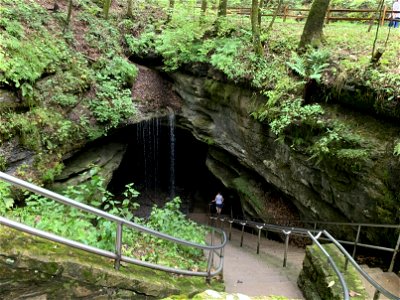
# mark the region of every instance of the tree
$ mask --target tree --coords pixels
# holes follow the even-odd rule
[[[206,12],[207,8],[207,0],[202,0],[201,5],[201,9],[203,17],[204,16]]]
[[[258,0],[252,0],[251,19],[252,30],[253,48],[256,54],[261,55],[262,55],[263,51],[262,44],[261,46],[260,29],[259,23],[258,21],[260,12],[259,8],[259,4]]]
[[[173,13],[175,4],[175,0],[169,0],[169,4],[168,17],[167,22],[170,22],[172,18]]]
[[[65,31],[68,26],[69,26],[71,18],[72,12],[72,0],[69,0],[68,5],[67,14],[66,21],[66,25],[64,29]],[[55,2],[55,4],[54,7],[56,4]]]
[[[218,17],[222,16],[226,16],[227,12],[227,0],[220,0],[218,10]]]
[[[128,0],[127,15],[128,17],[132,17],[133,16],[132,9],[132,0]]]
[[[314,1],[311,7],[310,12],[306,21],[304,28],[299,45],[298,49],[301,53],[308,45],[319,46],[322,41],[323,37],[323,27],[326,13],[329,8],[330,0],[314,0]]]
[[[103,14],[105,19],[108,19],[109,14],[109,10],[111,5],[112,0],[104,0],[103,9]]]

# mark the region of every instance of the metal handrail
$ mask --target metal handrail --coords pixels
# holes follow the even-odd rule
[[[336,222],[320,221],[312,221],[296,220],[296,221],[308,224],[308,223],[312,223],[314,225],[314,229],[311,231],[317,231],[317,225],[323,224],[330,225],[336,225],[354,227],[358,227],[357,232],[357,236],[355,241],[336,240],[342,244],[352,245],[354,246],[353,253],[353,258],[355,257],[356,249],[357,247],[361,247],[378,250],[382,251],[393,252],[392,258],[388,270],[390,272],[392,271],[394,266],[395,260],[397,256],[400,251],[400,231],[398,238],[395,248],[386,247],[362,243],[359,242],[359,239],[361,227],[386,228],[396,229],[400,230],[400,225],[386,224],[353,223]],[[303,235],[307,236],[307,231],[308,229],[297,227],[286,226],[271,224],[262,223],[253,221],[247,221],[248,225],[256,228],[261,225],[267,230],[281,233],[282,227],[285,230],[292,230],[298,235]],[[239,224],[244,221],[237,219],[232,219],[232,222]],[[326,240],[326,238],[320,238]]]
[[[288,240],[290,234],[305,236],[309,237],[314,241],[319,239],[322,240],[328,240],[335,244],[343,254],[345,257],[356,269],[376,290],[374,300],[378,300],[381,293],[390,299],[396,300],[400,300],[400,298],[384,288],[373,279],[362,269],[348,252],[344,248],[339,240],[337,240],[325,230],[313,230],[297,227],[292,227],[248,221],[238,219],[220,218],[220,222],[228,221],[230,225],[228,230],[231,231],[233,223],[243,226],[245,222],[246,225],[258,230],[258,235],[260,238],[260,231],[263,229],[270,231],[281,233],[285,235],[285,247],[284,252],[283,267],[286,267],[286,263],[288,247]],[[347,284],[342,281],[341,275],[338,274],[339,269],[326,251],[325,249],[321,249],[328,259],[334,270],[338,275],[343,288],[343,292],[348,295]],[[241,246],[243,243],[243,228],[242,226],[241,233],[242,235],[240,240]],[[315,242],[320,249],[323,246],[317,241]],[[257,247],[257,255],[259,252],[259,240],[258,238]],[[397,250],[399,246],[400,238],[396,246]],[[394,225],[390,228],[398,228],[399,226]],[[327,237],[323,239],[322,234]],[[344,299],[349,299],[347,295]],[[229,237],[231,236],[231,232],[229,232]],[[317,234],[314,236],[311,234],[313,233]],[[345,264],[345,269],[347,268]]]
[[[35,185],[2,172],[0,172],[0,179],[5,181],[13,185],[30,191],[69,206],[74,207],[112,221],[117,224],[117,231],[115,249],[115,253],[111,252],[95,247],[90,246],[68,239],[43,231],[34,228],[23,224],[0,217],[0,223],[7,226],[60,243],[103,256],[115,259],[115,268],[119,270],[120,261],[122,261],[177,274],[207,277],[208,281],[213,276],[217,275],[223,270],[223,249],[227,242],[227,238],[224,231],[216,228],[212,228],[221,235],[221,243],[216,245],[206,245],[194,243],[165,234],[135,223],[93,207],[76,201],[51,191]],[[122,241],[122,227],[123,225],[148,234],[187,246],[209,251],[214,254],[216,250],[220,250],[220,257],[219,264],[213,272],[211,266],[207,266],[207,272],[192,271],[172,268],[151,263],[145,262],[121,255]]]
[[[374,286],[374,288],[385,296],[390,299],[396,300],[400,299],[398,296],[394,295],[388,291],[380,285],[365,272],[352,257],[336,239],[325,230],[322,231],[322,232],[342,253],[346,258],[356,269],[370,284]]]
[[[349,298],[349,292],[346,281],[345,282],[344,277],[330,255],[318,241],[318,236],[319,238],[320,234],[317,234],[317,236],[315,236],[309,231],[308,230],[308,234],[314,243],[323,253],[328,259],[329,262],[334,271],[337,275],[339,278],[340,283],[342,287],[344,300],[348,300]]]

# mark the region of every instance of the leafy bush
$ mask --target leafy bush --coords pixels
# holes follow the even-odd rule
[[[0,213],[5,214],[9,217],[15,218],[28,225],[66,237],[86,244],[91,245],[110,251],[114,251],[116,230],[116,223],[65,205],[55,202],[44,197],[26,192],[26,206],[12,209],[14,201],[10,196],[9,185],[0,181]],[[154,207],[148,220],[141,219],[133,216],[138,204],[133,201],[140,194],[134,189],[133,184],[127,184],[123,199],[117,199],[104,188],[104,180],[99,174],[98,167],[94,167],[89,171],[81,176],[88,179],[84,183],[74,186],[70,185],[64,193],[66,196],[75,200],[109,212],[124,218],[180,238],[197,243],[204,244],[205,230],[194,222],[187,220],[179,210],[181,201],[178,197],[167,203],[163,209]],[[124,227],[123,240],[123,253],[146,261],[157,262],[170,266],[178,266],[182,268],[196,268],[204,265],[202,251],[179,245]]]

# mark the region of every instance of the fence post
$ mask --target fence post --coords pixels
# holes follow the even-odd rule
[[[381,26],[383,26],[385,21],[387,9],[387,7],[385,4],[383,7],[383,11],[381,21]]]
[[[288,5],[285,5],[284,7],[283,22],[285,22],[287,17],[288,9]]]
[[[330,19],[331,9],[331,8],[329,5],[326,15],[326,24],[328,24]]]
[[[120,266],[121,255],[122,241],[122,223],[118,223],[117,226],[116,238],[115,251],[117,256],[114,263],[114,268],[117,270],[119,270]]]

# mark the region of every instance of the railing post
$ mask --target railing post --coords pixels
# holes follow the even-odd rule
[[[210,283],[211,279],[211,275],[210,275],[212,267],[214,263],[213,259],[214,257],[214,251],[215,250],[211,249],[209,250],[209,254],[207,262],[207,273],[206,282],[209,283]],[[211,246],[213,245],[214,235],[214,229],[212,226],[211,230],[210,245]]]
[[[115,252],[117,256],[114,263],[114,268],[119,271],[121,258],[122,240],[122,223],[117,223],[116,241],[115,248]]]
[[[380,291],[379,290],[375,290],[374,297],[373,295],[373,300],[378,300],[380,296]]]
[[[289,241],[289,236],[291,233],[291,231],[286,231],[284,230],[282,231],[285,235],[285,245],[284,254],[283,267],[286,267],[287,261],[287,256]]]
[[[400,230],[399,232],[399,236],[397,242],[392,258],[388,271],[388,272],[392,272],[393,270],[394,265],[396,257],[399,251],[400,245]]]
[[[260,243],[261,237],[261,231],[263,227],[263,226],[256,225],[256,226],[258,230],[258,235],[257,250],[257,254],[259,254]]]
[[[229,230],[228,239],[230,242],[231,238],[231,234],[232,228],[233,220],[229,220],[228,223],[229,221]]]
[[[242,226],[241,236],[240,247],[242,247],[243,243],[244,232],[244,228],[246,224],[246,222],[242,222],[240,223]]]
[[[220,228],[223,229],[223,224],[225,221],[225,217],[221,218],[220,219]]]
[[[361,225],[358,225],[356,239],[354,243],[353,251],[352,256],[353,260],[355,258],[356,250],[359,239],[361,229]],[[346,271],[348,266],[348,260],[346,257],[345,262],[344,270]]]

